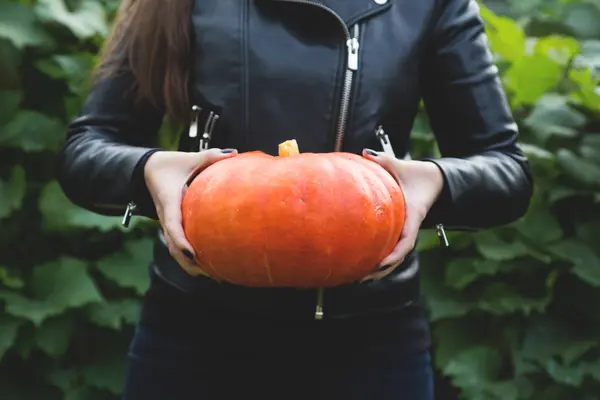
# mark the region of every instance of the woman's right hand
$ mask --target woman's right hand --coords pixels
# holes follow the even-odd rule
[[[209,276],[194,262],[195,253],[193,248],[186,238],[182,225],[181,204],[186,187],[186,182],[192,174],[220,160],[236,155],[238,151],[231,149],[217,149],[213,148],[199,153],[190,153],[174,151],[160,151],[153,154],[148,158],[144,168],[144,174],[145,182],[153,200],[160,223],[164,231],[165,239],[170,253],[187,273],[194,276],[201,275]]]

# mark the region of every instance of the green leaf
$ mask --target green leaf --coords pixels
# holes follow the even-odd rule
[[[36,20],[35,15],[31,9],[22,4],[11,2],[0,3],[0,38],[5,38],[11,41],[13,45],[20,49],[30,46],[39,46],[51,43],[50,38],[39,25]]]
[[[89,385],[96,388],[106,390],[115,395],[119,395],[121,393],[124,381],[125,371],[125,352],[121,353],[113,350],[112,352],[105,352],[91,363],[83,367],[81,371],[84,381]]]
[[[600,287],[600,258],[588,247],[584,244],[574,240],[570,239],[561,242],[552,246],[551,251],[559,257],[573,264],[573,268],[572,272],[584,281],[593,286]]]
[[[525,48],[525,34],[522,28],[514,21],[508,18],[494,14],[491,10],[480,4],[480,12],[486,24],[486,31],[492,50],[504,59],[508,61],[513,61],[517,60],[524,54]]]
[[[29,298],[15,292],[9,291],[0,292],[0,299],[4,299],[6,312],[15,316],[24,318],[32,322],[37,326],[50,317],[58,315],[70,309],[84,306],[91,303],[103,301],[103,299],[94,282],[88,273],[86,264],[78,260],[64,257],[54,262],[42,265],[34,268],[30,283],[33,297]]]
[[[434,322],[446,318],[460,317],[466,315],[475,305],[470,303],[464,294],[453,291],[444,285],[444,275],[439,265],[432,266],[424,263],[421,272],[421,285],[429,312],[429,321]]]
[[[122,328],[123,324],[133,325],[137,323],[141,310],[141,302],[136,299],[125,299],[99,303],[94,303],[87,307],[87,311],[90,321],[100,326],[118,330]]]
[[[18,90],[0,90],[0,125],[7,123],[14,115],[18,110],[20,104],[22,100],[22,92]]]
[[[589,188],[600,188],[600,167],[584,159],[579,157],[573,152],[564,148],[562,148],[557,151],[557,160],[558,164],[567,177],[573,179]]]
[[[572,108],[568,103],[565,97],[555,94],[546,94],[539,98],[529,116],[523,122],[525,126],[532,130],[541,142],[545,142],[549,138],[553,136],[560,136],[571,137],[576,136],[578,131],[586,122],[586,116]]]
[[[593,39],[600,38],[600,24],[597,23],[600,19],[600,9],[594,4],[583,2],[575,2],[569,6],[563,20],[564,24],[570,28],[578,38]]]
[[[53,55],[51,58],[42,60],[37,63],[37,68],[52,78],[68,81],[69,89],[76,94],[84,95],[87,89],[86,83],[95,63],[95,56],[90,53],[78,53],[71,55]]]
[[[527,247],[522,243],[517,241],[507,242],[500,238],[494,231],[489,230],[480,232],[474,235],[476,246],[481,255],[490,260],[497,261],[503,261],[512,260],[525,255],[528,253]]]
[[[12,275],[9,269],[4,266],[0,266],[0,283],[6,287],[12,289],[20,289],[24,287],[24,282],[20,277]]]
[[[70,341],[75,329],[75,324],[73,320],[70,316],[61,316],[45,320],[41,326],[36,330],[35,344],[47,354],[53,357],[58,357],[64,355],[68,348]]]
[[[495,381],[499,375],[502,361],[501,356],[496,349],[482,346],[473,346],[463,351],[447,364],[443,370],[444,374],[452,378],[454,384],[462,388],[469,388],[470,391],[485,391],[486,384]]]
[[[551,293],[550,291],[544,296],[540,298],[529,298],[517,292],[513,286],[502,282],[497,282],[486,286],[482,294],[478,296],[477,305],[479,309],[483,310],[495,315],[505,315],[519,312],[525,315],[528,315],[535,311],[543,312],[551,300]]]
[[[122,252],[109,255],[98,262],[97,268],[105,277],[111,280],[121,287],[132,288],[139,295],[143,295],[149,286],[150,281],[149,274],[149,269],[152,259],[152,239],[142,239],[140,240],[128,242]]]
[[[447,285],[455,289],[462,290],[482,276],[494,276],[501,268],[502,264],[492,260],[484,260],[477,258],[458,258],[450,261],[446,267],[445,277],[445,281]]]
[[[25,170],[19,165],[12,168],[10,180],[6,181],[0,180],[0,192],[2,195],[0,198],[0,220],[8,217],[15,211],[21,208],[23,200],[25,196],[27,185],[25,175]]]
[[[20,110],[4,127],[0,128],[0,146],[6,146],[20,149],[26,152],[56,151],[64,139],[66,130],[65,126],[59,121],[38,112],[29,110]]]
[[[70,229],[96,229],[104,232],[116,229],[121,229],[121,219],[117,217],[109,217],[94,213],[78,206],[72,203],[65,195],[57,181],[52,181],[45,186],[41,193],[39,201],[39,208],[43,218],[43,229],[50,231],[66,231]]]
[[[536,103],[545,93],[556,87],[561,77],[562,70],[562,66],[551,58],[540,54],[533,54],[524,56],[520,58],[510,66],[504,76],[506,87],[513,93],[512,104],[515,107],[521,105],[528,105]]]
[[[515,224],[515,226],[519,233],[532,242],[539,245],[543,245],[560,239],[563,235],[562,228],[548,207],[544,198],[539,198],[536,196],[541,196],[536,191],[536,195],[526,215]]]
[[[80,39],[85,39],[96,35],[105,36],[109,30],[109,25],[106,14],[101,3],[91,0],[80,0],[74,8],[69,9],[63,0],[37,0],[36,14],[43,20],[47,22],[61,24],[70,30],[74,35]]]
[[[15,342],[17,338],[19,329],[23,322],[23,321],[6,314],[0,314],[0,362],[7,351],[12,347]]]
[[[534,46],[534,53],[542,55],[549,58],[562,65],[566,65],[580,50],[580,44],[575,38],[556,35],[545,36],[537,39]]]

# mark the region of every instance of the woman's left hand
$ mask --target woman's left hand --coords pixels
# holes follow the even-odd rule
[[[404,193],[406,210],[405,224],[399,241],[391,253],[385,258],[381,262],[374,273],[365,277],[362,281],[381,279],[389,274],[402,263],[405,258],[415,246],[417,237],[421,224],[443,189],[444,179],[440,170],[433,162],[423,161],[401,160],[382,152],[377,152],[366,148],[363,152],[364,157],[378,163],[388,171],[399,183]]]

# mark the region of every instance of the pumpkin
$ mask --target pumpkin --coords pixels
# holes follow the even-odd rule
[[[272,156],[258,151],[243,153],[217,162],[204,169],[188,186],[182,202],[182,221],[185,235],[195,251],[197,264],[214,279],[248,287],[325,288],[356,282],[374,271],[376,267],[392,250],[399,239],[404,225],[405,207],[404,196],[396,180],[380,165],[359,155],[341,152],[327,153],[299,153],[297,143],[292,139],[279,145],[279,156]]]

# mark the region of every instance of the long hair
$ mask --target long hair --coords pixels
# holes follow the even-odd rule
[[[166,115],[173,121],[183,122],[189,115],[189,104],[188,81],[190,70],[190,16],[193,0],[123,0],[118,11],[111,31],[104,44],[94,75],[94,79],[125,71],[133,74],[134,80],[130,89],[134,91],[136,100],[140,102],[149,102],[154,106],[164,108]]]

